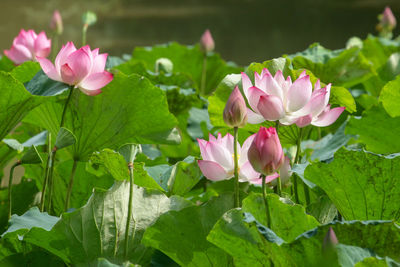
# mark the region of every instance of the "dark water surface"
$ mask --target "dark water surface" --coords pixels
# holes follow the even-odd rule
[[[63,42],[71,40],[79,45],[81,41],[81,14],[89,9],[97,13],[99,22],[88,31],[88,43],[93,47],[100,47],[100,51],[116,55],[131,53],[135,46],[143,46],[175,41],[185,44],[194,44],[206,28],[210,28],[216,43],[216,50],[227,60],[232,60],[245,66],[253,61],[260,61],[303,50],[310,44],[319,41],[323,46],[333,49],[342,48],[349,37],[354,36],[365,38],[368,33],[374,33],[378,13],[382,12],[385,6],[390,5],[400,21],[400,1],[372,0],[307,0],[303,1],[287,0],[243,0],[216,0],[212,1],[188,0],[158,1],[144,0],[99,0],[75,1],[57,0],[53,1],[37,0],[0,0],[0,50],[8,49],[21,28],[49,31],[49,22],[54,9],[59,9],[64,19],[64,29]]]

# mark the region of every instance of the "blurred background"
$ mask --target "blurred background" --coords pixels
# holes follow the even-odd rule
[[[87,0],[77,1],[53,0],[0,0],[0,51],[10,48],[13,40],[21,28],[28,29],[32,28],[37,31],[45,30],[47,34],[51,36],[49,25],[53,11],[58,8],[63,18],[64,26],[62,42],[73,41],[79,46],[81,42],[82,13],[89,10],[96,12],[98,20],[96,24],[89,28],[87,39],[92,48],[100,46],[100,51],[116,56],[126,53],[130,54],[135,46],[147,46],[174,41],[184,44],[195,44],[207,27],[211,30],[216,44],[216,51],[220,53],[225,60],[230,60],[242,65],[247,65],[254,61],[263,61],[271,58],[304,50],[313,42],[317,42],[330,49],[344,48],[347,39],[355,35],[365,39],[368,33],[376,33],[377,15],[382,12],[386,5],[391,7],[395,16],[400,19],[400,0],[394,0],[236,0],[108,0]],[[394,36],[398,35],[399,31],[395,29]]]

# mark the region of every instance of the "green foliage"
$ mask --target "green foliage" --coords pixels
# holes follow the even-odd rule
[[[400,208],[397,204],[400,200],[400,185],[398,177],[400,173],[400,157],[396,156],[390,157],[385,157],[362,151],[353,151],[342,148],[336,153],[332,162],[328,163],[317,163],[309,165],[306,169],[304,177],[322,188],[326,193],[346,220],[396,220],[400,218]]]
[[[400,104],[399,106],[400,98],[400,75],[395,78],[396,79],[386,84],[383,88],[380,95],[379,99],[382,103],[383,106],[388,114],[392,117],[396,117],[400,116]]]

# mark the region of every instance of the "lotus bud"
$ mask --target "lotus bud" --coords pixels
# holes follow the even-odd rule
[[[381,22],[383,27],[386,27],[390,29],[391,30],[395,28],[396,26],[396,19],[391,10],[390,7],[386,7],[383,13],[382,14]]]
[[[260,128],[253,141],[248,151],[248,159],[255,171],[259,172],[265,175],[270,175],[279,169],[284,161],[284,155],[280,141],[275,128],[271,127],[270,128],[260,127]]]
[[[323,249],[323,251],[327,251],[331,250],[339,243],[334,231],[332,228],[333,227],[330,227],[324,239],[322,247]]]
[[[244,126],[247,122],[247,109],[245,101],[237,85],[232,92],[226,104],[225,108],[223,112],[223,117],[224,121],[228,126],[233,127],[240,127]]]
[[[215,46],[215,44],[212,36],[210,31],[207,29],[203,34],[200,40],[200,43],[202,51],[206,53],[211,52],[214,50]]]
[[[82,17],[82,21],[84,25],[85,29],[86,27],[94,25],[97,21],[97,17],[95,13],[91,11],[88,11],[84,13]]]
[[[61,15],[58,10],[55,10],[53,14],[52,19],[50,24],[50,28],[54,31],[59,35],[61,35],[63,31],[63,24]]]
[[[166,73],[172,73],[173,69],[173,64],[171,60],[167,58],[160,58],[156,60],[155,65],[155,72],[158,73],[162,71]]]

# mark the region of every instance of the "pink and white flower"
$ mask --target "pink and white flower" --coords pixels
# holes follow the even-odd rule
[[[47,58],[38,57],[38,60],[45,74],[51,79],[75,86],[75,88],[79,88],[82,92],[88,95],[96,95],[101,93],[101,88],[107,85],[113,79],[113,75],[105,70],[105,66],[108,54],[99,54],[99,49],[97,48],[92,51],[88,45],[85,46],[77,50],[72,42],[68,42],[65,46],[63,45],[55,60],[55,64],[51,63]]]
[[[26,61],[37,61],[37,57],[46,57],[50,54],[51,48],[51,40],[47,38],[46,34],[43,31],[37,34],[32,30],[24,31],[26,30],[22,29],[16,38],[14,38],[12,47],[8,50],[4,50],[4,54],[12,61],[17,64],[21,64]]]
[[[213,181],[227,180],[234,177],[234,137],[228,133],[223,138],[219,132],[217,139],[211,133],[209,136],[209,141],[198,139],[202,158],[202,160],[198,160],[199,167],[206,178]],[[246,139],[242,147],[238,142],[238,152],[239,182],[248,182],[258,184],[260,173],[255,171],[248,160],[247,155],[248,150],[255,136],[254,134]],[[268,183],[278,177],[277,173],[267,177]]]
[[[329,100],[331,84],[321,89],[319,79],[314,86],[314,90],[309,76],[303,71],[299,77],[293,83],[290,76],[285,79],[281,71],[277,71],[273,77],[268,70],[268,69],[264,69],[261,74],[255,73],[255,87],[252,83],[248,76],[242,72],[242,80],[243,90],[251,108],[252,109],[248,109],[248,123],[257,124],[266,120],[271,121],[279,120],[281,124],[288,125],[296,123],[300,128],[310,124],[321,127],[330,125],[338,118],[343,111],[345,107],[330,109]]]

